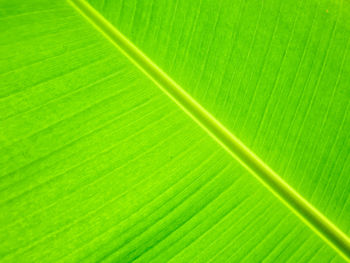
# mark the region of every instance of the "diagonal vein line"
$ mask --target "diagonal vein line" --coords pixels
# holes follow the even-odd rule
[[[108,39],[147,76],[164,92],[228,152],[236,159],[262,183],[266,187],[275,195],[301,219],[306,224],[324,240],[329,245],[348,261],[350,262],[350,238],[314,207],[289,185],[275,172],[248,148],[235,136],[198,103],[164,72],[100,14],[84,0],[68,0],[90,23]]]

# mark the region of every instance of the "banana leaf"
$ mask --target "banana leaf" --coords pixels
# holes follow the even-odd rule
[[[342,248],[333,242],[285,198],[272,193],[271,185],[254,176],[244,161],[232,157],[223,144],[214,139],[203,123],[198,125],[185,105],[170,99],[154,78],[124,49],[118,49],[98,25],[93,26],[75,6],[65,1],[33,0],[0,1],[0,76],[0,262],[310,262],[345,262],[348,258],[347,245],[350,228],[349,129],[349,99],[350,67],[348,54],[350,5],[346,2],[240,1],[109,1],[89,0],[91,7],[108,21],[159,68],[187,93],[222,125],[268,166],[340,232],[346,240]]]

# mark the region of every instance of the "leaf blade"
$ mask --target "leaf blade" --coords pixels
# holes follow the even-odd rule
[[[79,66],[86,64],[86,53],[73,52],[74,47],[68,48],[65,60],[45,60],[40,67],[47,70],[47,74],[35,75],[38,70],[35,66],[26,73],[19,71],[10,76],[9,86],[14,85],[19,93],[1,105],[8,118],[6,126],[1,122],[1,141],[3,153],[1,159],[12,176],[0,182],[6,186],[10,185],[17,194],[29,189],[21,198],[1,205],[1,256],[3,261],[70,261],[74,262],[95,261],[111,254],[110,259],[123,255],[123,259],[142,257],[145,253],[152,258],[158,255],[157,248],[160,241],[171,247],[173,234],[189,233],[193,225],[179,231],[173,231],[179,218],[186,225],[191,214],[199,222],[209,220],[208,225],[215,223],[209,212],[217,213],[216,206],[227,205],[225,212],[248,195],[271,217],[263,218],[245,205],[240,213],[233,212],[225,223],[214,229],[208,236],[212,238],[225,231],[232,222],[243,217],[242,224],[237,225],[222,239],[221,246],[212,246],[207,234],[175,259],[194,256],[197,250],[192,248],[209,246],[212,253],[223,247],[232,255],[236,250],[235,246],[228,246],[237,232],[234,245],[254,237],[245,250],[253,248],[262,243],[270,248],[278,245],[274,239],[264,239],[265,234],[272,230],[281,219],[291,223],[280,227],[278,233],[285,235],[296,228],[298,242],[292,236],[286,238],[287,249],[277,246],[271,261],[279,257],[286,259],[292,254],[301,261],[308,261],[311,257],[341,260],[338,256],[254,180],[247,176],[245,171],[220,149],[176,107],[146,78],[120,54],[95,32],[87,30],[83,43],[80,35],[72,34],[72,43],[83,46],[88,42],[99,43],[91,49],[92,60],[99,59],[103,54],[111,59],[96,65],[92,63],[62,76],[55,76],[57,67],[63,73],[70,70],[69,61]],[[70,25],[59,19],[41,21],[43,28],[48,24],[65,32],[66,27],[88,29],[87,25],[77,16]],[[59,4],[51,1],[31,1],[34,11],[37,6],[48,8],[65,7],[67,14],[75,15],[63,2]],[[23,51],[23,45],[15,48],[17,61],[30,62],[31,55]],[[156,222],[158,207],[162,207],[162,213],[167,216],[173,205],[177,209],[165,219]],[[27,38],[31,23],[15,33],[13,46],[21,33]],[[12,1],[8,14],[20,13],[17,8],[22,1]],[[64,38],[46,39],[53,47],[61,45]],[[131,238],[131,244],[114,254],[114,249]],[[90,84],[102,79],[100,94]],[[294,253],[294,243],[306,243],[299,253]],[[134,214],[144,204],[155,198],[152,206],[144,206],[142,212]],[[82,86],[88,86],[79,97],[74,90]],[[184,178],[183,182],[165,193],[166,188]],[[39,43],[37,39],[25,44],[33,49]],[[181,245],[166,256],[176,256],[181,250]],[[219,178],[215,177],[226,164],[228,169]],[[114,71],[119,73],[109,81],[104,78]],[[42,81],[40,89],[25,89]],[[182,152],[186,153],[186,149],[191,153],[170,162]],[[216,157],[200,167],[214,151]],[[113,97],[119,88],[126,88],[126,92]],[[42,28],[33,29],[33,35],[42,34]],[[195,232],[199,236],[207,228],[199,227]],[[21,91],[18,80],[28,84]],[[186,177],[196,166],[201,169]],[[186,186],[200,178],[201,182],[193,183],[189,190]],[[240,234],[243,226],[248,227],[248,232]],[[263,255],[257,250],[260,259],[270,250],[264,250]],[[129,189],[129,193],[118,200],[119,196]],[[175,206],[182,200],[186,201],[186,205]],[[161,240],[153,240],[155,231]],[[198,260],[205,260],[208,256],[202,254]],[[157,166],[162,171],[152,175]],[[148,150],[148,154],[131,161]],[[138,182],[142,182],[136,190],[132,188]],[[24,165],[26,170],[13,170]],[[113,173],[113,168],[121,166],[120,170]],[[245,255],[239,254],[236,259],[244,259]],[[155,213],[150,221],[144,218]],[[114,238],[123,232],[123,239]],[[44,182],[52,177],[57,178],[48,183]],[[50,114],[48,119],[37,118]],[[95,103],[91,97],[96,98],[101,103]],[[45,183],[34,191],[38,183]],[[226,197],[218,199],[224,191]],[[140,136],[129,137],[138,132]],[[172,199],[171,206],[165,202]],[[206,210],[200,208],[208,203]],[[242,180],[237,184],[233,184],[235,180]],[[143,183],[150,174],[147,184]],[[153,103],[146,104],[147,98]],[[146,230],[150,223],[153,228]],[[83,114],[73,115],[83,110]],[[196,207],[191,213],[191,205]],[[118,147],[111,149],[116,142]],[[205,211],[198,215],[194,212]],[[216,218],[221,218],[220,211]],[[220,200],[213,203],[209,200]],[[157,180],[163,181],[156,185]],[[68,96],[61,96],[68,92]]]
[[[281,2],[269,1],[263,3],[239,1],[234,3],[222,1],[214,4],[209,1],[203,1],[192,4],[182,1],[173,1],[166,3],[155,1],[145,3],[131,2],[107,2],[103,8],[98,0],[88,0],[93,6],[154,61],[210,112],[216,117],[292,186],[347,234],[349,230],[349,204],[347,196],[350,186],[347,176],[349,172],[349,143],[347,132],[349,128],[349,78],[348,47],[350,36],[349,20],[350,8],[347,2],[320,1],[322,2],[285,1]]]

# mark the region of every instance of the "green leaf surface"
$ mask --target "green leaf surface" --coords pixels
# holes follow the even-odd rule
[[[209,0],[197,1],[176,0],[172,1],[117,1],[87,0],[209,111],[215,116],[292,186],[347,233],[350,234],[350,168],[349,155],[350,143],[348,134],[350,129],[349,103],[350,99],[350,56],[349,52],[350,28],[350,4],[345,1],[274,1],[213,1]]]
[[[230,155],[201,128],[137,67],[65,1],[33,0],[0,1],[0,212],[0,262],[7,262],[261,262],[344,262],[343,258]],[[280,2],[281,6],[266,3],[261,10],[259,2],[208,3],[145,1],[95,1],[90,2],[213,114],[323,213],[345,232],[349,234],[349,143],[346,132],[349,127],[347,106],[349,102],[349,65],[346,54],[350,28],[346,21],[350,5],[330,3],[326,13],[320,13],[327,4]],[[289,40],[290,25],[295,28]],[[306,26],[313,23],[315,32]]]

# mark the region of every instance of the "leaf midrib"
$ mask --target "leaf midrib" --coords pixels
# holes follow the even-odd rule
[[[336,226],[290,186],[275,172],[248,148],[235,136],[196,101],[173,80],[160,68],[144,54],[96,10],[83,0],[70,0],[69,2],[99,31],[109,40],[138,68],[149,78],[213,138],[229,153],[245,167],[249,171],[282,202],[288,207],[329,245],[333,248],[348,261],[350,262],[350,239]]]

